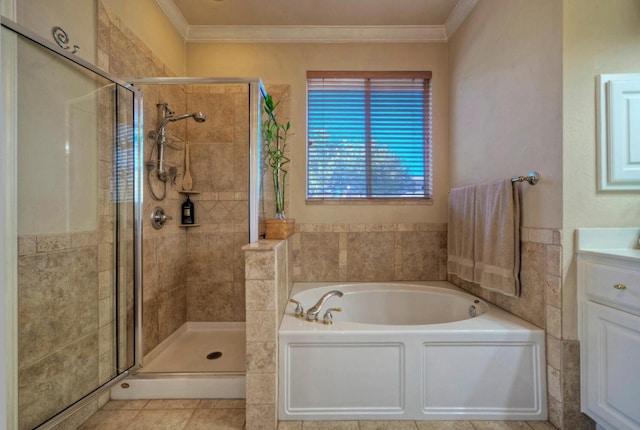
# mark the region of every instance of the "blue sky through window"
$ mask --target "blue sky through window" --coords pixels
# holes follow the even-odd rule
[[[425,91],[407,90],[370,90],[352,89],[309,90],[308,99],[309,110],[308,123],[309,150],[308,155],[308,197],[425,197]]]

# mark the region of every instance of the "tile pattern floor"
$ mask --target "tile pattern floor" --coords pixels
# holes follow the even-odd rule
[[[222,399],[188,400],[137,400],[123,401],[113,400],[109,402],[81,426],[78,430],[242,430],[245,422],[245,399]],[[547,422],[535,421],[328,421],[288,421],[279,423],[278,430],[555,430],[555,427]]]
[[[110,401],[84,423],[78,430],[242,430],[245,422],[245,399],[209,399],[205,400],[191,399],[182,399],[180,400],[114,400]]]
[[[306,421],[304,422],[280,422],[278,426],[278,430],[556,430],[554,426],[547,422],[535,421],[417,421]]]

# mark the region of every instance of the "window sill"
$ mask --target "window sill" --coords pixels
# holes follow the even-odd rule
[[[395,198],[389,199],[372,198],[368,199],[306,199],[306,204],[309,205],[433,205],[433,199],[427,198]]]

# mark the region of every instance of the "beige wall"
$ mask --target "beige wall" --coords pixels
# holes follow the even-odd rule
[[[452,187],[527,174],[531,170],[538,170],[543,180],[534,187],[522,185],[523,225],[527,227],[558,228],[562,225],[562,39],[561,3],[551,0],[533,2],[525,0],[484,0],[479,2],[465,22],[449,41],[450,73],[450,175]]]
[[[109,99],[109,91],[100,91],[99,85],[104,85],[68,64],[21,40],[18,46],[18,85],[19,103],[18,133],[20,138],[18,157],[18,234],[46,234],[95,230],[98,219],[98,120],[99,116],[98,105],[100,98]]]
[[[169,75],[185,76],[185,45],[184,38],[175,28],[154,0],[103,0],[104,4],[114,12],[117,16],[140,40],[146,44],[159,59],[158,63],[163,63],[168,67]]]
[[[582,227],[638,226],[640,222],[640,192],[596,192],[596,78],[599,74],[612,73],[640,73],[640,1],[636,0],[565,0],[563,4],[564,96],[564,118],[563,135],[564,149],[563,166],[564,186],[563,195],[564,213],[563,217],[565,274],[563,333],[565,338],[576,338],[576,318],[575,313],[576,291],[576,273],[573,242],[575,229]]]
[[[69,46],[77,45],[81,48],[76,55],[81,58],[94,64],[96,60],[96,2],[83,0],[60,0],[56,1],[44,0],[20,0],[16,2],[17,9],[17,22],[23,26],[47,40],[53,43],[52,27],[61,26],[69,36]]]
[[[448,179],[448,141],[447,132],[448,120],[447,93],[448,81],[446,44],[437,43],[413,44],[220,44],[190,43],[187,47],[187,75],[192,76],[240,77],[259,77],[267,84],[290,84],[290,106],[292,130],[295,134],[291,138],[292,161],[289,177],[290,202],[287,215],[302,223],[389,223],[446,222]],[[311,70],[429,70],[433,72],[434,166],[434,205],[383,205],[369,206],[305,204],[306,128],[306,71]]]
[[[18,193],[19,234],[35,234],[85,231],[97,229],[97,165],[85,162],[97,158],[97,147],[85,142],[97,142],[97,107],[100,83],[77,72],[77,68],[59,60],[21,39],[18,48],[18,88],[20,113],[18,125],[20,139]],[[76,55],[94,64],[96,59],[95,17],[96,11],[93,2],[67,0],[55,3],[38,0],[25,0],[17,3],[18,23],[47,40],[53,42],[52,28],[59,25],[68,33],[70,46],[76,44],[81,47]],[[74,177],[86,178],[83,182],[73,181]],[[89,17],[91,19],[77,19],[77,15]]]
[[[93,64],[98,62],[96,50],[97,42],[97,2],[84,0],[18,0],[16,4],[18,23],[53,43],[52,27],[61,26],[69,36],[69,44],[81,46],[77,54],[81,58]],[[154,0],[104,0],[103,3],[115,13],[120,20],[158,56],[159,60],[167,66],[169,75],[183,76],[185,72],[186,51],[184,38],[175,28]],[[118,76],[123,79],[128,76]]]

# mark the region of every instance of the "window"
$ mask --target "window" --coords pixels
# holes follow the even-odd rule
[[[307,163],[307,196],[308,200],[321,199],[432,199],[431,172],[431,129],[430,72],[308,72],[308,140]]]

